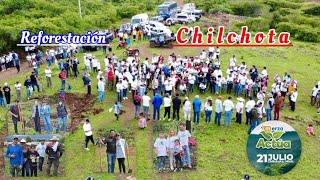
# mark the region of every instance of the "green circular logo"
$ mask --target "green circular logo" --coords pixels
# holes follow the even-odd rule
[[[296,165],[300,158],[301,152],[301,142],[299,136],[295,130],[289,125],[283,122],[279,121],[268,121],[261,124],[254,129],[249,136],[247,143],[247,155],[250,162],[256,169],[265,174],[271,176],[284,174],[288,172]]]

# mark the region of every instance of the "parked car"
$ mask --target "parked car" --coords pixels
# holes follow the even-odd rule
[[[147,14],[145,12],[144,14],[140,14],[136,15],[131,18],[131,22],[132,28],[141,27],[145,25],[149,20],[149,18]]]
[[[152,17],[151,16],[150,21],[154,21],[163,22],[164,20],[165,19],[161,16],[153,16],[155,17]]]
[[[196,20],[195,16],[189,15],[186,13],[180,13],[178,14],[177,14],[175,18],[175,22],[182,24],[185,24],[195,22]]]
[[[150,21],[145,25],[144,29],[147,31],[151,31],[151,34],[156,34],[163,33],[167,35],[167,36],[171,36],[172,32],[169,28],[162,23],[160,22],[154,21]]]

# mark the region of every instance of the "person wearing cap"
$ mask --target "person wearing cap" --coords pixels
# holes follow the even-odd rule
[[[21,171],[23,163],[23,153],[21,145],[18,144],[18,138],[14,136],[12,144],[9,145],[6,152],[6,158],[7,156],[10,160],[10,173],[12,177],[16,177],[21,175]]]
[[[209,97],[208,96],[207,101],[204,106],[205,116],[205,121],[207,124],[211,122],[211,117],[213,108],[212,105],[213,107],[212,99],[213,98]]]
[[[163,102],[163,100],[161,96],[159,95],[161,94],[156,93],[156,94],[153,98],[152,102],[153,106],[153,120],[159,120],[160,118],[160,108]]]
[[[193,99],[193,104],[192,102],[194,116],[193,117],[193,121],[195,124],[199,124],[200,117],[201,103],[202,105],[200,98],[199,100],[199,95],[196,95],[194,101]]]
[[[274,99],[272,93],[270,93],[269,96],[267,103],[265,104],[266,116],[266,120],[268,121],[272,120],[272,110],[274,106]]]
[[[57,141],[60,140],[55,136],[54,136],[49,140],[51,141],[47,146],[45,151],[48,156],[47,174],[49,177],[50,175],[51,166],[53,165],[53,176],[58,176],[59,160],[63,153],[63,149],[61,144]]]
[[[23,178],[24,176],[29,177],[30,175],[30,163],[31,165],[30,156],[30,150],[29,146],[26,141],[25,139],[21,139],[20,143],[22,147],[23,156],[24,160],[23,159],[22,174]]]
[[[42,170],[43,164],[44,162],[46,146],[45,141],[44,139],[41,139],[39,144],[36,146],[36,150],[39,155],[39,160],[38,167],[41,172]]]
[[[234,106],[234,105],[232,101],[231,102],[232,97],[230,96],[229,95],[228,99],[223,102],[224,110],[224,126],[231,126],[232,110],[233,112]]]
[[[58,133],[58,132],[63,130],[65,133],[67,130],[67,125],[68,113],[67,109],[65,105],[62,101],[59,101],[59,102],[56,107],[57,111],[57,116],[58,120],[56,129],[57,133]]]
[[[51,133],[52,132],[51,115],[51,108],[49,104],[48,105],[46,101],[43,101],[43,102],[41,106],[41,112],[40,110],[41,117],[43,120],[44,124],[44,128],[47,133]]]
[[[18,127],[17,125],[19,120],[20,122],[21,111],[19,103],[20,102],[16,100],[15,103],[10,106],[9,114],[12,116],[12,121],[14,125],[14,128],[15,134],[18,134]]]
[[[11,100],[10,102],[11,98],[11,89],[7,82],[5,82],[4,85],[3,90],[6,102],[6,104],[10,104]]]
[[[37,167],[39,156],[38,152],[36,150],[36,145],[32,144],[30,147],[30,176],[33,177],[33,176],[37,177],[37,168],[39,167]]]
[[[241,124],[242,120],[242,116],[244,107],[244,99],[241,97],[237,98],[238,101],[236,105],[236,123],[237,123]]]
[[[218,97],[215,101],[215,121],[214,119],[215,125],[216,123],[219,127],[220,125],[221,117],[223,109],[222,98],[222,96],[218,96]]]

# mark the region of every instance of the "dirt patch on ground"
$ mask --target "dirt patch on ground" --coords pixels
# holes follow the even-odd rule
[[[65,100],[66,104],[69,109],[70,118],[71,122],[69,130],[72,133],[77,129],[79,124],[84,120],[87,115],[91,113],[95,115],[100,113],[103,112],[103,109],[98,109],[94,108],[94,104],[96,100],[95,96],[91,95],[80,94],[66,93]]]

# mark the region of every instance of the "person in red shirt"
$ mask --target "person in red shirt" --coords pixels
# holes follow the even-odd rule
[[[65,86],[67,77],[67,74],[65,69],[62,69],[60,73],[59,74],[59,78],[61,81],[61,90],[65,90]]]
[[[112,68],[110,66],[107,73],[107,75],[108,85],[111,90],[113,89],[114,85],[114,73]]]

